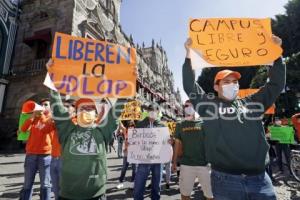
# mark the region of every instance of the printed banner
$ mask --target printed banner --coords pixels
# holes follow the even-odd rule
[[[240,89],[238,94],[239,98],[244,98],[253,94],[259,91],[259,89]],[[264,113],[267,114],[275,114],[275,104],[274,104]]]
[[[60,93],[67,94],[72,96],[87,97],[95,96],[100,97],[131,97],[135,96],[136,90],[136,76],[135,72],[136,62],[136,49],[129,47],[125,47],[107,42],[94,40],[85,38],[76,37],[60,33],[56,33],[52,53],[52,58],[54,61],[54,65],[49,70],[49,75],[55,86]]]
[[[125,104],[124,109],[120,117],[121,120],[142,120],[141,103],[137,101],[132,101]]]
[[[171,161],[173,152],[172,147],[168,142],[170,138],[169,130],[165,127],[160,128],[145,128],[129,129],[128,132],[128,163],[166,163]]]
[[[208,64],[206,67],[217,66],[242,66],[263,65],[271,63],[279,57],[282,53],[282,49],[272,41],[271,20],[270,18],[263,19],[247,18],[208,18],[206,19],[191,19],[189,25],[189,34],[193,41],[192,48],[196,49]]]

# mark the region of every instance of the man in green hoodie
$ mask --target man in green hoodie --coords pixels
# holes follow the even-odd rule
[[[105,193],[106,189],[105,186],[107,178],[107,165],[105,145],[111,140],[113,132],[117,129],[118,125],[117,120],[121,113],[125,100],[118,100],[113,108],[111,108],[104,120],[98,118],[100,113],[97,112],[96,105],[93,99],[86,98],[82,98],[77,101],[75,105],[76,115],[76,124],[70,119],[68,111],[63,105],[60,95],[56,91],[52,91],[50,100],[56,127],[59,139],[62,149],[62,167],[60,183],[60,190],[59,199],[64,200],[106,200]],[[51,61],[47,63],[47,67],[51,67],[53,62]]]
[[[216,200],[222,200],[226,199],[235,200],[244,200],[248,199],[263,200],[270,200],[277,199],[270,178],[265,172],[265,167],[268,162],[267,154],[269,147],[266,141],[264,130],[262,123],[262,116],[267,109],[272,105],[280,94],[285,84],[285,67],[279,57],[269,71],[269,81],[255,94],[242,99],[237,98],[239,87],[238,81],[241,77],[240,73],[229,70],[220,71],[215,77],[214,88],[219,96],[207,95],[195,81],[195,74],[191,66],[190,49],[192,42],[189,38],[185,44],[187,53],[185,62],[183,66],[183,85],[184,89],[195,108],[204,121],[203,126],[205,130],[205,145],[206,159],[211,165],[212,171],[211,178],[213,195]],[[281,39],[273,35],[272,39],[276,44],[281,45]]]

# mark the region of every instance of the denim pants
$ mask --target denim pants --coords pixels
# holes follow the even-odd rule
[[[119,179],[119,183],[120,182],[122,183],[124,180],[126,174],[127,168],[128,170],[129,163],[127,161],[127,156],[124,156],[123,159],[123,164],[120,177]],[[132,164],[132,174],[131,181],[132,183],[135,179],[136,169],[136,165],[134,164]]]
[[[123,145],[123,141],[122,137],[118,137],[118,148],[117,146],[118,150],[117,148],[117,154],[120,159],[122,157]]]
[[[160,198],[160,186],[162,175],[162,164],[138,164],[134,185],[134,200],[142,200],[144,199],[144,195],[146,182],[150,172],[150,170],[152,175],[151,182],[151,199],[154,200],[159,200]]]
[[[51,155],[39,155],[27,154],[25,159],[24,170],[24,184],[23,188],[21,192],[21,199],[24,200],[31,200],[32,198],[32,190],[35,178],[37,171],[39,171],[40,181],[41,186],[40,187],[40,199],[43,200],[50,200],[51,190],[51,182],[50,171]]]
[[[211,177],[212,190],[215,200],[276,200],[276,197],[272,183],[269,176],[265,172],[261,174],[252,176],[242,175],[233,175],[212,170]]]
[[[52,157],[50,169],[51,178],[52,186],[52,191],[54,192],[55,196],[55,200],[58,200],[60,187],[59,186],[59,181],[61,172],[61,168],[62,164],[61,159],[60,157],[55,157],[57,158]]]
[[[166,183],[170,183],[171,177],[171,162],[166,163],[164,164],[165,168],[165,173],[166,171],[165,178]]]
[[[276,144],[276,150],[278,167],[279,167],[280,171],[283,171],[284,167],[283,169],[283,163],[282,159],[283,161],[282,153],[284,153],[285,159],[287,163],[288,168],[289,168],[290,162],[290,149],[289,144],[282,144],[278,143],[280,144]]]

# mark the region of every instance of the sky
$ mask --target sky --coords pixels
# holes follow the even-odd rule
[[[134,43],[142,44],[144,42],[146,46],[151,46],[152,39],[159,43],[160,40],[162,45],[165,50],[166,50],[168,58],[168,66],[173,71],[175,82],[175,89],[180,88],[181,96],[183,101],[187,99],[182,87],[182,76],[181,71],[185,56],[184,42],[188,36],[188,22],[190,18],[206,18],[229,17],[243,17],[262,18],[269,17],[274,18],[275,15],[285,13],[284,5],[287,4],[288,0],[204,0],[122,0],[121,11],[120,17],[122,29],[127,35],[132,34]],[[199,72],[196,72],[198,77]]]

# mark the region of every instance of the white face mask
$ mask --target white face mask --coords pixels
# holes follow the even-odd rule
[[[223,95],[226,99],[230,100],[234,100],[237,96],[239,91],[239,84],[231,83],[229,84],[223,85],[222,87],[223,91]]]
[[[189,116],[193,116],[195,113],[195,111],[193,107],[191,106],[189,106],[184,109],[185,114]]]
[[[279,126],[282,124],[281,120],[275,120],[275,124]]]
[[[158,114],[156,114],[158,113],[154,111],[150,111],[149,114],[149,118],[153,119],[157,119]]]

